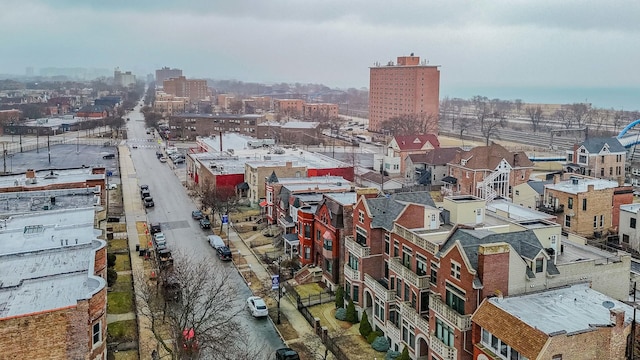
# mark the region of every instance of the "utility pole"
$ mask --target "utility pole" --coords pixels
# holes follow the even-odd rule
[[[47,135],[47,141],[48,157],[48,162],[50,166],[51,164],[51,158],[50,141],[50,137],[51,136]]]
[[[633,295],[633,318],[631,330],[631,336],[630,347],[629,351],[630,359],[633,360],[635,359],[636,337],[636,330],[635,332],[636,322],[636,283],[634,280]]]
[[[281,281],[281,264],[282,258],[281,255],[278,259],[278,292],[277,313],[277,320],[276,324],[280,325],[281,323],[280,312],[281,292],[281,286],[282,288]]]

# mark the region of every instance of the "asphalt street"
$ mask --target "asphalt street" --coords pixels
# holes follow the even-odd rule
[[[153,135],[147,134],[142,114],[139,112],[140,106],[137,106],[134,111],[127,115],[131,120],[127,122],[128,138],[127,143],[131,149],[132,159],[135,167],[138,184],[145,184],[149,186],[156,207],[147,210],[148,221],[161,224],[163,231],[167,237],[167,243],[172,252],[179,252],[188,256],[202,257],[214,267],[230,271],[231,286],[235,286],[238,290],[238,298],[228,300],[243,307],[247,297],[251,296],[251,292],[241,277],[230,262],[223,262],[218,259],[214,251],[207,242],[206,237],[212,232],[202,230],[197,222],[191,218],[191,211],[196,209],[196,204],[187,194],[186,190],[172,168],[171,162],[161,163],[156,156],[156,152],[164,144],[159,144]],[[239,314],[239,322],[246,330],[249,336],[249,341],[257,346],[264,347],[265,354],[273,354],[277,348],[284,347],[283,343],[271,322],[265,319],[254,319],[246,310]],[[176,170],[184,171],[185,164],[178,164]]]

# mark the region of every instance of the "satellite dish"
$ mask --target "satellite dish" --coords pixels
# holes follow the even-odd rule
[[[610,301],[603,301],[602,304],[605,308],[609,309],[613,309],[611,308],[615,307],[615,303],[614,303]]]

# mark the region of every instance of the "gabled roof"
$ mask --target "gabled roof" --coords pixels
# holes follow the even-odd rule
[[[444,165],[455,160],[456,155],[458,152],[462,152],[462,149],[457,147],[453,147],[451,148],[437,148],[430,150],[423,154],[412,154],[408,155],[408,156],[414,164]]]
[[[434,207],[436,206],[429,192],[424,191],[422,192],[415,192],[397,193],[387,196],[383,196],[375,198],[369,198],[365,200],[372,218],[371,224],[371,228],[383,228],[389,231],[393,230],[393,222],[408,204],[419,204]]]
[[[533,167],[533,163],[523,151],[515,152],[510,152],[502,146],[494,143],[494,144],[487,146],[480,146],[473,148],[468,151],[463,152],[456,156],[455,163],[459,165],[461,160],[466,160],[465,167],[471,169],[488,169],[492,170],[496,168],[503,159],[507,161],[512,168]]]
[[[456,229],[441,246],[438,256],[443,256],[450,248],[454,246],[455,241],[459,241],[468,259],[471,266],[476,270],[478,265],[478,251],[479,245],[503,242],[507,243],[522,257],[528,259],[535,259],[541,251],[545,251],[542,245],[533,231],[531,230],[503,233],[497,233],[487,230]],[[547,273],[551,275],[556,275],[560,273],[553,263],[549,261],[547,264]]]
[[[542,195],[544,194],[544,189],[546,184],[551,184],[554,182],[552,181],[537,181],[531,180],[526,183],[531,187],[531,188],[539,194]]]
[[[278,178],[274,170],[271,175],[267,178],[267,183],[278,183]]]
[[[412,150],[418,150],[422,149],[427,142],[431,144],[432,147],[437,148],[441,145],[436,135],[432,134],[423,134],[421,135],[413,135],[395,136],[394,139],[398,147],[401,151]]]
[[[603,148],[607,145],[609,149],[608,151],[613,153],[622,152],[626,152],[626,150],[617,138],[610,137],[606,138],[591,138],[586,140],[576,147],[584,146],[587,151],[591,154],[597,154],[601,152]]]

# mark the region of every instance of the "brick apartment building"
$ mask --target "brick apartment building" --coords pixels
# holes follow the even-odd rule
[[[183,76],[180,76],[164,80],[163,85],[163,92],[179,97],[188,97],[193,103],[206,98],[211,95],[206,80],[200,79],[187,79]]]
[[[444,195],[471,195],[481,197],[488,201],[498,197],[507,198],[512,198],[512,188],[528,181],[533,168],[533,164],[524,152],[510,152],[497,143],[487,146],[479,146],[457,154],[455,161],[448,164],[448,176],[443,179],[445,183],[441,190]]]
[[[106,281],[107,257],[106,242],[95,237],[94,220],[94,207],[89,207],[66,210],[55,210],[25,215],[15,215],[6,220],[0,233],[0,273],[2,277],[0,284],[0,301],[2,308],[0,315],[0,346],[2,359],[52,359],[56,360],[77,359],[106,359],[107,326],[106,311],[107,286]]]
[[[155,79],[156,85],[157,87],[162,86],[164,85],[164,81],[173,78],[178,78],[182,76],[182,71],[183,70],[175,68],[163,67],[160,69],[155,70]]]
[[[338,117],[339,111],[339,107],[337,104],[325,103],[304,103],[303,109],[304,119],[308,120],[329,119]]]
[[[633,186],[621,185],[615,181],[565,174],[570,179],[562,180],[559,175],[555,175],[553,184],[546,184],[544,190],[544,198],[539,210],[558,215],[557,222],[562,225],[563,229],[567,232],[590,238],[594,237],[599,238],[605,236],[609,233],[617,233],[620,216],[620,205],[631,204],[633,200]]]
[[[437,65],[428,65],[426,61],[420,62],[420,57],[411,55],[398,57],[396,63],[390,62],[382,66],[378,64],[370,69],[369,114],[369,131],[382,132],[381,124],[388,119],[405,114],[423,114],[430,117],[431,122],[428,127],[434,133],[438,133],[439,98],[440,72]]]
[[[264,116],[251,114],[250,115],[218,114],[178,114],[169,117],[168,124],[171,138],[177,138],[193,140],[199,136],[208,136],[218,134],[221,132],[225,133],[232,132],[246,135],[255,136],[257,132],[257,125],[264,120]]]
[[[275,114],[297,118],[304,116],[304,109],[305,101],[301,99],[274,99],[273,101]]]
[[[19,120],[22,113],[20,110],[16,109],[11,109],[9,110],[0,110],[0,124],[4,124],[17,123]]]
[[[579,144],[574,145],[573,149],[567,151],[567,164],[565,168],[567,172],[604,179],[619,181],[625,181],[625,166],[627,151],[616,138],[590,138]]]

